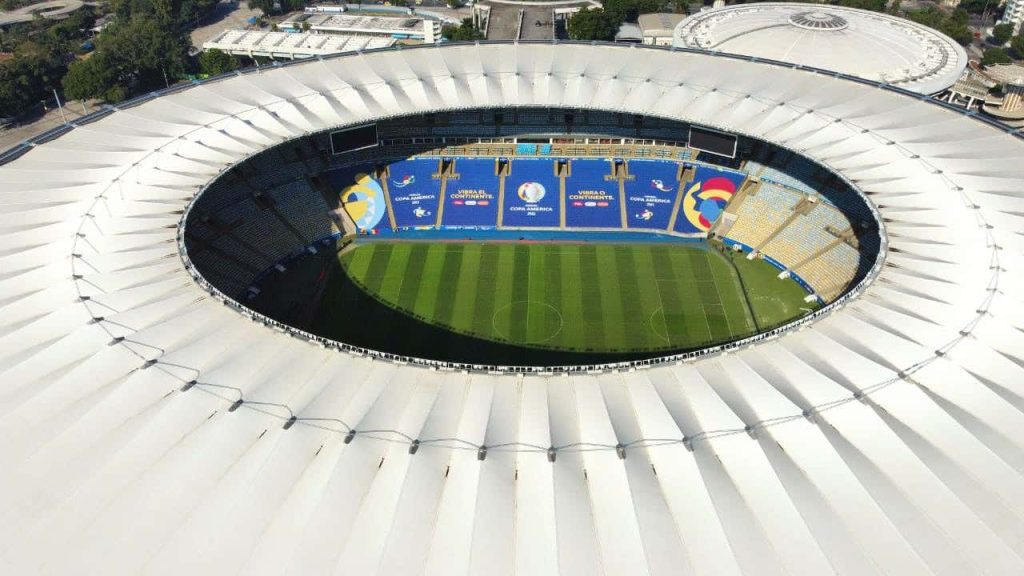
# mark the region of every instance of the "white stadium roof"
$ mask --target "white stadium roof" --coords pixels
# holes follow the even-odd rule
[[[0,170],[0,516],[0,573],[302,574],[944,575],[1024,573],[1024,262],[1024,139],[915,95],[817,72],[717,55],[624,46],[543,44],[454,45],[364,53],[249,71],[125,105],[5,157]],[[858,296],[809,326],[726,354],[632,370],[526,375],[437,370],[326,349],[254,322],[202,290],[182,265],[176,228],[192,196],[223,169],[284,139],[376,118],[435,110],[496,106],[579,107],[676,118],[770,140],[823,163],[867,192],[882,214],[890,248],[880,275]]]
[[[965,50],[951,38],[935,30],[908,20],[880,13],[844,7],[802,3],[755,3],[735,5],[694,14],[681,22],[675,30],[675,45],[763,58],[840,72],[876,81],[886,82],[925,94],[941,92],[956,82],[965,70],[968,60]]]

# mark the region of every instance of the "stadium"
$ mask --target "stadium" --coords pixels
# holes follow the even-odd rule
[[[760,335],[807,315],[862,282],[878,258],[879,227],[865,199],[840,177],[785,149],[696,126],[641,115],[529,107],[473,110],[399,118],[289,141],[235,165],[197,196],[182,225],[186,255],[198,274],[219,292],[276,321],[335,342],[429,360],[518,367],[580,364],[683,353]],[[693,142],[721,153],[701,152]]]
[[[4,459],[0,567],[5,572],[451,574],[1014,574],[1024,571],[1023,344],[1020,281],[1024,141],[1020,134],[908,89],[795,64],[695,50],[594,44],[520,42],[435,46],[370,51],[234,73],[127,102],[0,156],[0,458]]]

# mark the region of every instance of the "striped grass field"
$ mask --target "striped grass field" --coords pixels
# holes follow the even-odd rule
[[[704,246],[665,244],[599,244],[367,242],[339,257],[347,277],[378,301],[399,313],[453,332],[491,341],[526,347],[579,352],[644,352],[687,349],[735,339],[778,324],[801,314],[803,291],[792,281],[776,279],[777,272],[766,263],[727,256]],[[330,337],[331,327],[320,325],[319,331]]]

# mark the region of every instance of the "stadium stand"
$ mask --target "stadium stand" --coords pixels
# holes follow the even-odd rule
[[[871,212],[861,198],[839,179],[830,179],[815,165],[785,151],[753,150],[741,173],[699,161],[695,165],[692,150],[675,144],[612,138],[552,139],[550,144],[472,138],[467,132],[481,125],[482,112],[452,113],[432,115],[428,121],[381,128],[389,136],[405,133],[430,134],[429,138],[389,145],[386,155],[377,150],[334,156],[326,139],[294,142],[268,150],[262,162],[237,165],[216,182],[222,193],[203,195],[194,212],[205,216],[189,229],[187,240],[199,247],[194,253],[206,264],[223,261],[218,277],[229,290],[244,290],[255,275],[315,241],[341,233],[339,226],[347,217],[335,215],[330,199],[345,190],[359,189],[344,198],[351,232],[378,234],[439,226],[457,228],[533,227],[628,228],[700,234],[692,219],[715,220],[719,211],[703,205],[708,200],[727,207],[731,220],[723,232],[727,239],[757,251],[806,282],[825,300],[835,299],[865,268],[861,253],[873,255],[878,247],[878,235],[870,228]],[[548,125],[564,116],[544,109],[503,114],[503,122]],[[761,179],[752,193],[741,193],[735,206],[727,205],[747,174]],[[591,112],[578,118],[576,123],[608,122],[618,116]],[[449,141],[437,136],[448,129],[463,136]],[[686,165],[690,180],[683,185],[676,179]],[[733,185],[711,186],[712,178],[723,178]],[[355,181],[359,174],[370,175],[365,187]],[[626,119],[617,128],[635,130]],[[692,190],[695,202],[683,201]],[[573,158],[565,165],[555,158]],[[495,128],[485,123],[481,131]]]
[[[674,162],[643,160],[632,160],[627,163],[629,177],[624,183],[627,207],[627,225],[631,228],[657,229],[664,230],[668,228],[674,203],[679,193],[679,184],[678,180],[679,164]]]
[[[789,152],[784,151],[776,153],[770,162],[766,159],[756,160],[748,160],[745,165],[747,172],[763,181],[777,184],[809,194],[815,193],[821,189],[821,177],[822,169],[807,159]]]
[[[390,199],[390,206],[397,228],[430,226],[436,224],[436,214],[441,191],[441,180],[439,174],[439,162],[435,159],[407,159],[394,162],[389,165],[387,185]]]
[[[838,297],[843,291],[856,277],[861,256],[857,249],[844,242],[840,243],[793,271],[813,287],[820,297],[826,301],[831,301]]]
[[[709,231],[735,193],[739,190],[747,176],[741,172],[702,165],[691,166],[693,178],[683,184],[681,207],[674,222],[673,231],[684,234],[702,234]]]
[[[280,186],[270,192],[278,211],[285,219],[299,230],[305,240],[310,243],[338,232],[338,228],[328,216],[330,210],[320,193],[315,190],[307,179],[303,178]]]
[[[611,164],[608,160],[596,159],[573,159],[570,165],[571,174],[566,180],[566,225],[571,227],[594,228],[607,228],[622,227],[622,222],[620,209],[618,181],[605,178],[611,174]]]
[[[204,274],[208,273],[207,279],[216,285],[223,292],[234,297],[239,296],[248,286],[254,276],[253,272],[240,266],[236,263],[211,249],[196,250],[189,256],[195,266],[203,267]]]
[[[503,203],[502,225],[509,227],[556,227],[560,225],[561,207],[561,196],[559,179],[555,177],[555,161],[544,159],[519,159],[510,161],[510,172],[505,181]]]
[[[488,228],[497,225],[499,185],[501,181],[495,172],[495,159],[460,158],[455,161],[455,177],[447,177],[441,222],[445,226]]]
[[[800,201],[801,196],[781,186],[762,182],[756,193],[747,197],[738,208],[736,221],[729,232],[729,238],[752,248],[757,248],[779,228],[792,213],[792,208]]]
[[[762,247],[761,251],[789,268],[794,267],[837,238],[829,233],[821,225],[821,219],[798,213],[778,234]],[[816,206],[812,212],[825,211],[830,209]]]

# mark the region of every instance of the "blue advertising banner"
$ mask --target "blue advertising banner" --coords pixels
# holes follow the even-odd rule
[[[503,226],[514,227],[557,227],[560,223],[560,201],[559,180],[554,174],[554,162],[549,159],[512,160],[510,167],[510,173],[506,178],[503,205]]]

